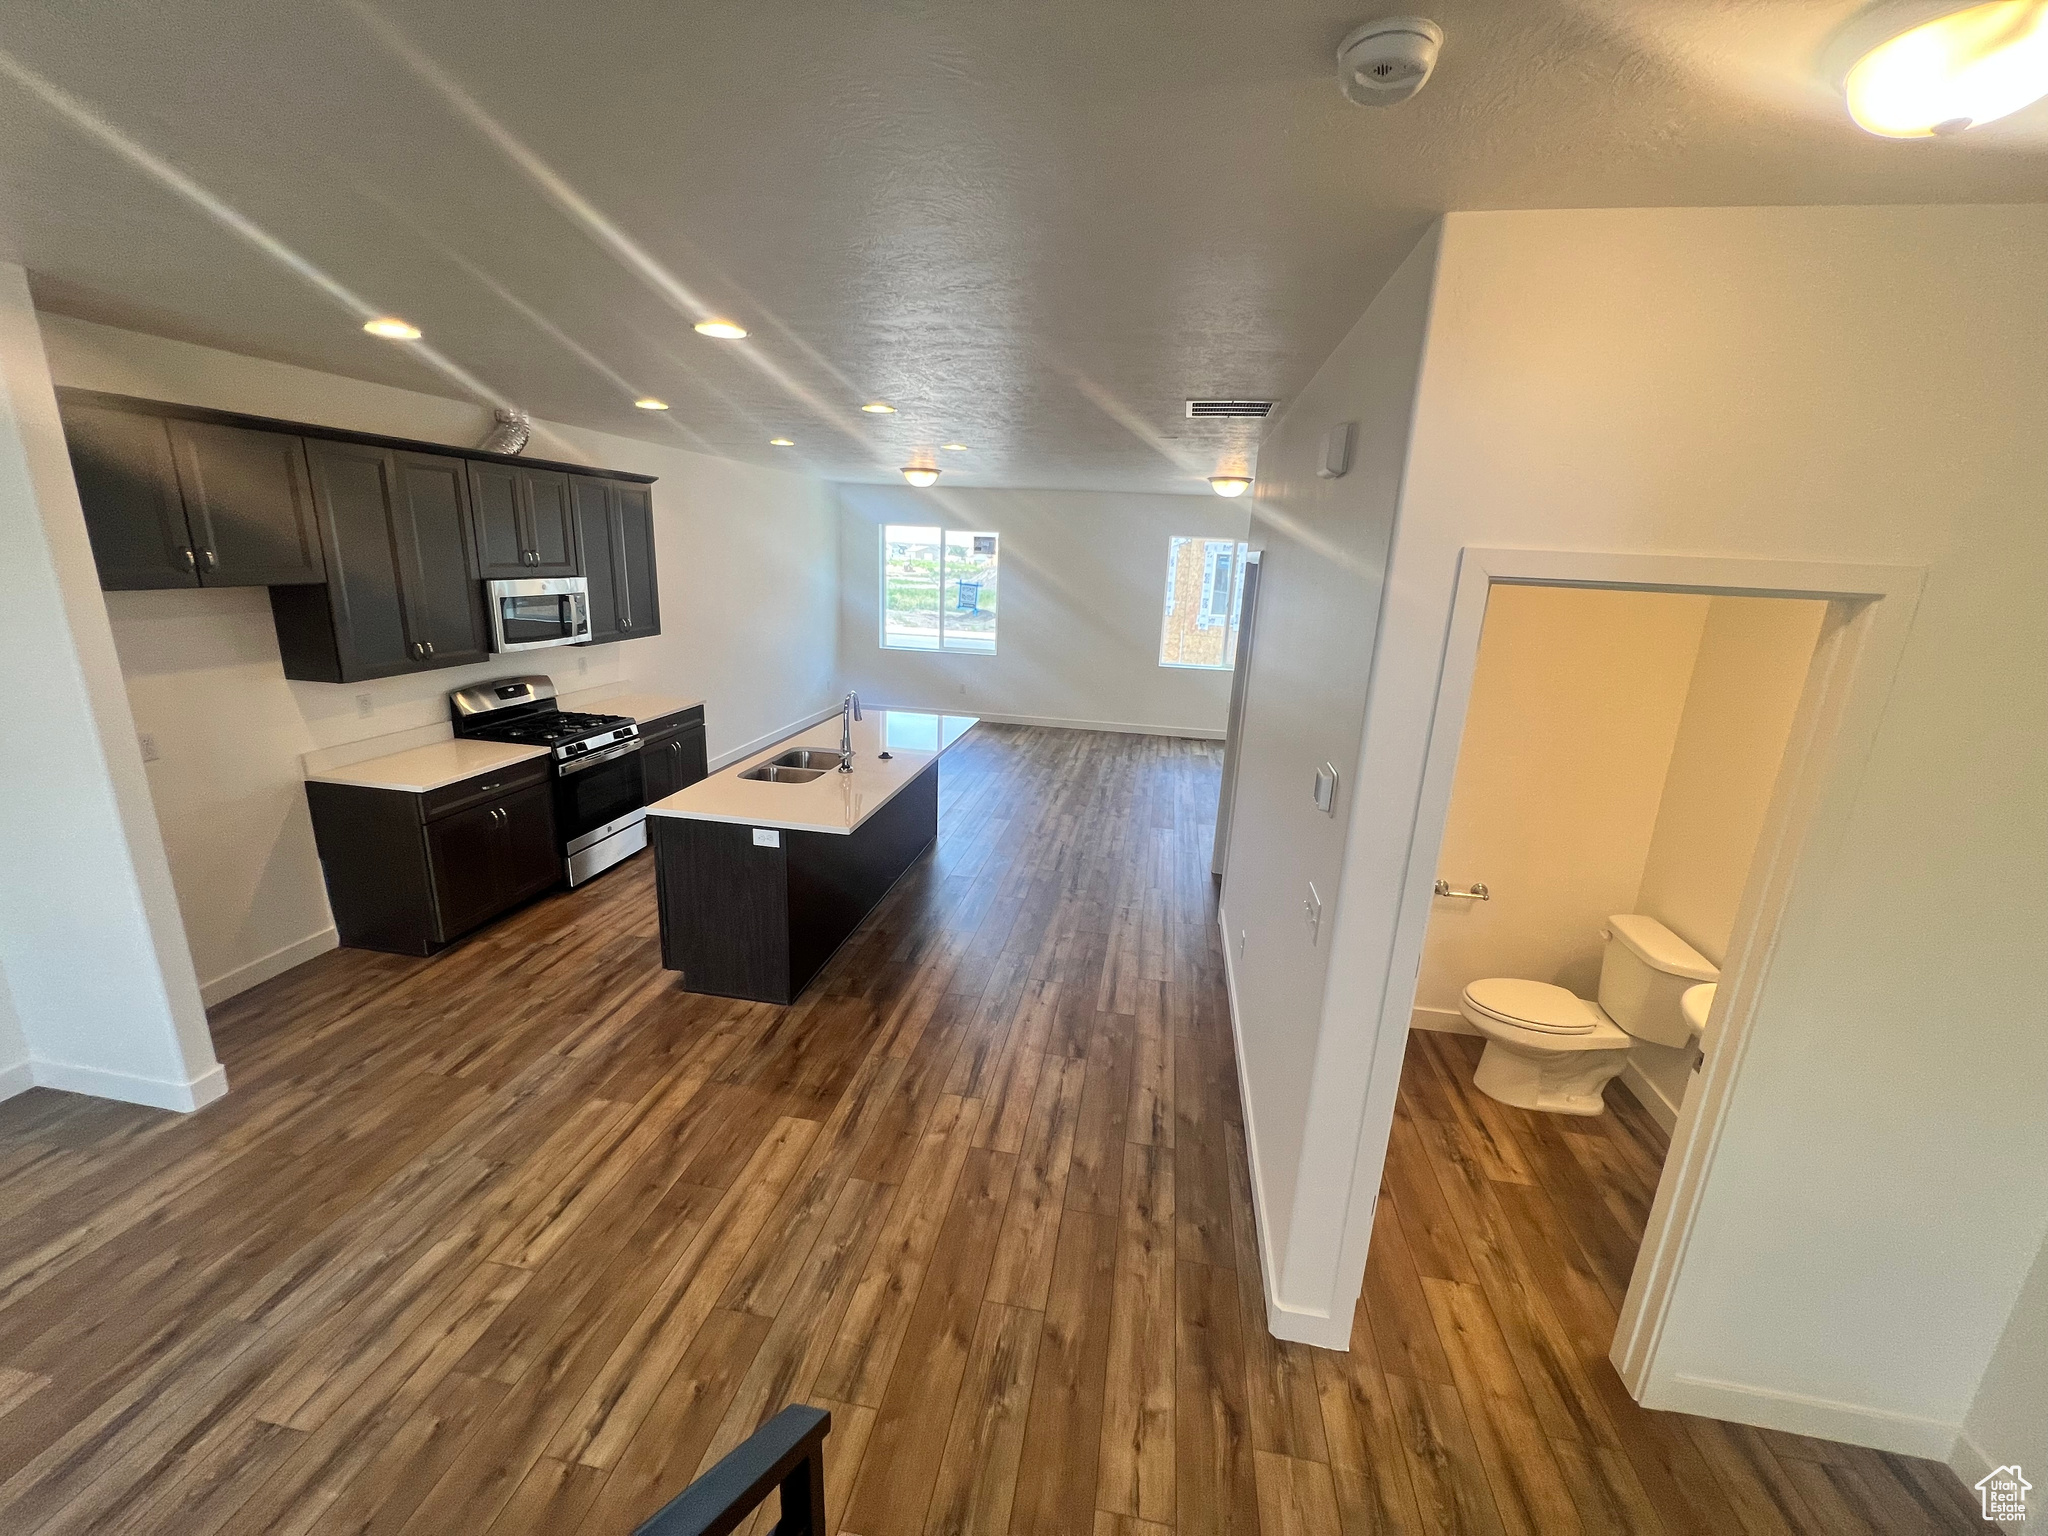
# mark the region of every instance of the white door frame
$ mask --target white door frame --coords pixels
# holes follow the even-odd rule
[[[1657,1367],[1663,1327],[1746,1055],[1759,994],[1778,957],[1806,942],[1814,904],[1793,899],[1824,884],[1877,731],[1924,578],[1921,568],[1694,556],[1468,548],[1462,551],[1393,948],[1393,975],[1417,976],[1488,596],[1494,583],[1817,599],[1830,603],[1738,911],[1706,1036],[1712,1048],[1687,1090],[1612,1345],[1611,1358],[1633,1398],[1669,1398],[1675,1372]],[[1412,984],[1388,990],[1380,1038],[1404,1038],[1415,1000]]]

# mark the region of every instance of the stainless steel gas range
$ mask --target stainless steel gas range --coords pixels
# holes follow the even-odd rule
[[[560,711],[551,679],[543,674],[502,679],[458,690],[449,695],[455,735],[550,748],[553,760],[554,813],[569,885],[576,886],[647,846],[638,724],[628,717]]]

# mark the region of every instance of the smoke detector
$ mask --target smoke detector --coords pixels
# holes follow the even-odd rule
[[[1442,30],[1433,22],[1423,18],[1401,17],[1369,22],[1353,30],[1338,48],[1338,72],[1341,91],[1354,104],[1384,107],[1407,99],[1419,91],[1432,73],[1442,42]]]

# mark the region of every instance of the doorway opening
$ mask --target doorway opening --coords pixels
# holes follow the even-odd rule
[[[1705,1054],[1665,1060],[1690,1069],[1663,1079],[1678,1089],[1668,1150],[1642,1223],[1640,1245],[1609,1280],[1621,1286],[1610,1357],[1630,1395],[1644,1405],[1712,1412],[1695,1383],[1659,1354],[1665,1321],[1756,1021],[1758,998],[1773,967],[1808,942],[1793,892],[1825,881],[1904,643],[1923,575],[1909,568],[1684,556],[1466,548],[1460,558],[1398,915],[1388,941],[1389,989],[1383,993],[1365,1112],[1393,1126],[1408,1088],[1399,1071],[1412,1038],[1431,1051],[1467,1051],[1484,1039],[1414,1031],[1415,1007],[1443,1006],[1417,994],[1434,911],[1457,898],[1435,897],[1440,852],[1459,853],[1445,841],[1468,715],[1478,684],[1482,631],[1494,598],[1528,588],[1708,599],[1734,598],[1808,602],[1819,607],[1817,629],[1775,775],[1734,904],[1711,1005],[1699,1023]],[[1489,1119],[1498,1100],[1473,1089],[1477,1058],[1466,1076],[1439,1075],[1469,1095],[1475,1120]],[[1444,868],[1446,888],[1466,892],[1486,871]],[[1559,971],[1598,996],[1597,972],[1582,954],[1577,972]],[[1382,1193],[1396,1185],[1401,1137],[1389,1143]],[[1564,1116],[1498,1105],[1502,1113],[1541,1115],[1539,1124],[1556,1131]],[[1635,893],[1655,887],[1648,854]],[[1643,1080],[1656,1080],[1655,1060],[1633,1064]],[[1625,1105],[1640,1102],[1627,1082],[1613,1091]],[[1661,1132],[1661,1119],[1644,1110],[1640,1122]],[[1601,959],[1612,945],[1596,930]],[[1682,919],[1700,931],[1697,911]]]
[[[1433,884],[1387,1180],[1396,1220],[1429,1193],[1410,1164],[1460,1159],[1499,1187],[1490,1209],[1512,1210],[1525,1228],[1521,1246],[1571,1256],[1597,1283],[1582,1299],[1590,1326],[1613,1332],[1686,1092],[1712,1043],[1706,1024],[1829,608],[1822,599],[1543,585],[1494,585],[1487,598]]]

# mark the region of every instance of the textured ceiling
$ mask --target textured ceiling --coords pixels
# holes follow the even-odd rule
[[[1183,491],[1245,461],[1253,432],[1183,419],[1188,395],[1288,396],[1302,385],[1432,216],[1445,209],[1702,204],[2036,200],[2048,195],[2048,108],[1953,141],[1883,142],[1854,130],[1813,64],[1856,5],[1772,0],[1459,0],[1422,6],[1447,33],[1439,72],[1420,98],[1388,111],[1350,107],[1334,86],[1334,45],[1354,23],[1393,7],[1298,0],[953,0],[952,4],[638,0],[578,6],[516,0],[301,4],[278,0],[47,0],[10,7],[0,35],[0,247],[31,270],[39,302],[54,310],[395,385],[518,403],[537,415],[853,480],[878,480],[938,446],[949,483]],[[358,304],[423,326],[427,351],[364,337]],[[702,339],[688,322],[715,312],[752,329],[741,344]],[[640,391],[671,402],[666,418],[632,408]],[[901,407],[893,418],[859,412],[874,397]]]

